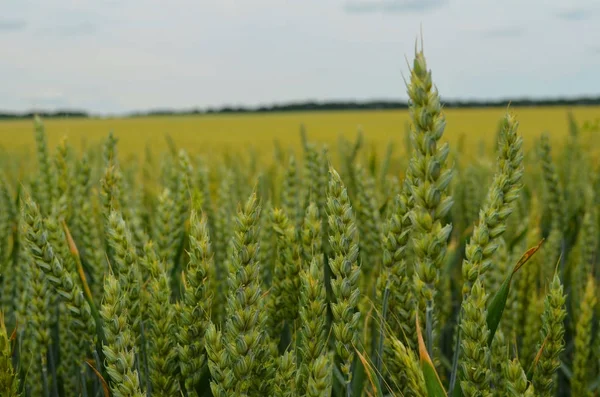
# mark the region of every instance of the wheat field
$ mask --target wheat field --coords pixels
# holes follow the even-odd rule
[[[120,140],[120,154],[126,158],[130,156],[143,156],[145,144],[149,144],[157,153],[167,149],[166,135],[170,136],[178,147],[187,147],[192,154],[253,149],[262,155],[270,155],[273,148],[273,142],[278,141],[282,147],[294,150],[298,155],[301,148],[298,132],[302,124],[312,138],[331,147],[336,147],[339,135],[353,140],[358,129],[362,129],[369,144],[382,153],[390,141],[395,143],[399,152],[404,150],[406,124],[409,120],[408,110],[383,110],[377,111],[305,112],[293,113],[218,115],[89,119],[56,119],[44,120],[49,146],[53,149],[65,135],[74,147],[79,150],[87,145],[96,144],[104,140],[110,131]],[[581,122],[598,119],[600,106],[560,107],[512,107],[513,112],[518,115],[525,147],[529,149],[542,131],[551,133],[551,139],[559,145],[568,130],[567,112],[571,111],[576,119]],[[449,123],[443,137],[455,148],[461,140],[472,148],[478,148],[482,143],[489,148],[493,147],[499,116],[507,109],[503,108],[482,108],[478,109],[449,109],[444,112]],[[34,144],[31,119],[14,121],[0,121],[0,147],[10,151],[23,152],[31,151]],[[595,148],[599,145],[594,134],[582,131],[582,142]]]
[[[595,132],[584,129],[585,121],[597,119],[598,108],[508,108],[445,110],[422,52],[416,52],[407,86],[409,111],[307,113],[115,119],[35,120],[0,123],[0,395],[30,397],[254,396],[301,397],[418,396],[594,396],[600,392],[600,324],[598,248],[600,241],[600,177]]]

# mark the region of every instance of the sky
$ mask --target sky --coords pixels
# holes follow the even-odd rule
[[[442,99],[492,99],[600,95],[600,2],[579,0],[514,0],[492,1],[470,0],[169,0],[70,0],[4,0],[0,11],[0,111],[75,108],[98,114],[114,114],[163,108],[183,109],[234,105],[254,106],[309,100],[339,100],[406,99],[405,81],[417,42],[423,39],[425,56]]]

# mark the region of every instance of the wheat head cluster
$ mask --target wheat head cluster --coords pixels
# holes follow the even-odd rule
[[[597,253],[600,234],[600,174],[593,168],[594,159],[581,143],[578,124],[572,116],[562,151],[552,150],[547,132],[525,153],[516,117],[509,111],[499,117],[495,147],[481,150],[478,157],[444,143],[445,115],[422,51],[417,49],[407,82],[411,122],[405,138],[406,155],[396,156],[392,144],[384,154],[367,149],[361,133],[354,142],[342,138],[334,149],[310,140],[310,131],[301,130],[302,153],[298,157],[276,145],[272,162],[247,154],[209,159],[174,146],[157,158],[150,150],[141,161],[120,159],[118,141],[111,133],[103,143],[77,151],[66,139],[50,151],[42,121],[35,118],[36,165],[22,158],[3,158],[0,182],[0,324],[0,396],[58,397],[227,396],[349,397],[354,396],[594,396],[600,392],[600,342]]]

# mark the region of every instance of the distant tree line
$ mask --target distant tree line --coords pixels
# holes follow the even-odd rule
[[[36,112],[32,111],[20,113],[16,112],[4,112],[0,111],[0,119],[27,119],[32,118],[37,115],[43,118],[85,118],[90,117],[89,113],[85,111],[65,110],[52,111],[54,112],[44,111]]]
[[[178,110],[174,109],[158,109],[131,113],[124,115],[132,117],[155,116],[188,115],[215,114],[242,113],[294,112],[311,111],[374,110],[397,109],[404,109],[408,107],[406,101],[388,101],[381,100],[377,101],[312,101],[294,102],[282,104],[266,105],[254,107],[246,106],[226,106],[215,108],[208,108],[202,109],[198,108]],[[527,98],[511,100],[504,99],[498,100],[449,100],[444,102],[445,108],[480,108],[506,106],[510,103],[513,106],[527,107],[542,106],[579,106],[600,105],[600,96],[595,97],[532,99]],[[27,112],[21,113],[0,111],[0,119],[24,119],[31,118],[36,114],[43,118],[77,118],[94,117],[95,115],[86,111],[74,110],[60,110],[52,112]]]

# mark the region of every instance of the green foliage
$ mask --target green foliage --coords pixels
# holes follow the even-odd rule
[[[7,331],[4,320],[4,316],[0,314],[0,391],[7,397],[15,397],[19,396],[18,390],[19,388],[19,380],[15,372],[12,361],[13,349],[12,344]]]

